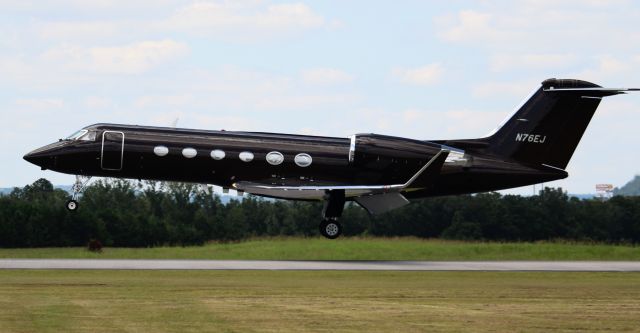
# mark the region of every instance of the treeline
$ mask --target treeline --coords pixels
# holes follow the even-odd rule
[[[69,194],[53,187],[49,181],[42,179],[0,198],[0,247],[85,246],[89,240],[96,239],[108,246],[143,247],[166,245],[199,245],[211,240],[232,241],[257,236],[295,235],[300,236],[317,236],[322,203],[267,200],[246,195],[243,201],[233,200],[226,204],[197,185],[187,184],[145,182],[141,183],[121,180],[102,180],[94,183],[86,189],[76,212],[68,212],[64,206]],[[636,243],[640,242],[640,197],[627,197],[617,196],[607,201],[570,199],[561,189],[545,188],[539,195],[528,197],[490,193],[474,195],[433,198],[417,201],[403,208],[372,218],[361,208],[353,203],[346,206],[342,220],[345,235],[408,236],[470,240],[514,241],[565,240]]]

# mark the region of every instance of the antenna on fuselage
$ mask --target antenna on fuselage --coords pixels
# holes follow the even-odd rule
[[[172,123],[170,127],[175,128],[177,127],[177,124],[179,120],[179,117],[177,117]]]

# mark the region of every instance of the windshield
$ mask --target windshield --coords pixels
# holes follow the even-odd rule
[[[64,140],[67,141],[77,141],[75,140],[84,141],[95,141],[97,136],[97,132],[93,130],[90,131],[85,129],[82,129],[65,138]]]
[[[88,131],[83,129],[76,132],[64,139],[66,140],[70,140],[70,141],[78,139],[80,137],[88,132]]]
[[[80,136],[77,140],[84,141],[95,141],[96,137],[96,131],[84,131],[86,132],[85,134]]]

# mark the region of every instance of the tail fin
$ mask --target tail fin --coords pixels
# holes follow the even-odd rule
[[[540,88],[536,90],[512,116],[490,136],[484,139],[487,144],[486,151],[493,154],[507,157],[521,162],[535,164],[544,164],[558,168],[565,169],[590,121],[600,102],[602,97],[614,95],[637,89],[617,89],[603,88],[597,85],[586,81],[567,79],[548,79],[543,82]]]

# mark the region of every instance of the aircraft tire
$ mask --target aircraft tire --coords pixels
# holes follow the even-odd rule
[[[67,210],[68,210],[72,212],[77,210],[78,208],[78,202],[75,200],[69,200],[66,202],[66,206]]]
[[[320,233],[325,237],[329,239],[335,239],[337,238],[341,235],[342,231],[342,227],[340,223],[335,220],[331,219],[323,219],[319,226]]]

